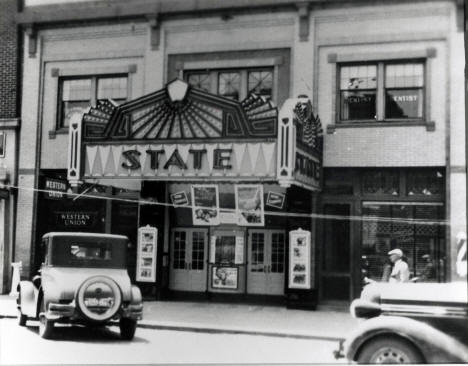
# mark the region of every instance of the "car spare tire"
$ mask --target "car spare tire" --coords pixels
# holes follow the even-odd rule
[[[104,322],[112,318],[118,311],[121,305],[122,297],[120,289],[116,282],[109,278],[104,276],[95,276],[87,279],[79,288],[76,295],[76,302],[79,310],[84,317],[89,320],[95,322]]]

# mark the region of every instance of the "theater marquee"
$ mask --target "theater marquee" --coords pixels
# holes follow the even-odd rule
[[[313,190],[320,190],[321,150],[320,121],[313,115],[311,103],[305,98],[290,99],[284,105],[278,122],[278,109],[269,101],[253,93],[241,102],[217,96],[192,88],[182,80],[174,80],[162,90],[118,106],[111,101],[101,101],[85,115],[80,123],[74,123],[70,126],[68,178],[72,186],[78,185],[84,179],[131,179],[175,181],[188,179],[192,181],[265,181],[276,182],[285,187],[295,184]]]

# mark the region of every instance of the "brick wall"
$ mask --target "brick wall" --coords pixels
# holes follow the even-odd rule
[[[12,118],[17,117],[17,107],[16,103],[17,89],[16,79],[17,73],[17,28],[15,22],[15,15],[17,7],[17,0],[0,0],[0,87],[0,118]]]

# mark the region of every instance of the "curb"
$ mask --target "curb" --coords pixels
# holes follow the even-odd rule
[[[344,338],[329,336],[322,336],[306,334],[298,334],[282,332],[255,330],[245,330],[229,328],[205,327],[185,325],[172,325],[153,323],[147,323],[143,322],[137,324],[138,328],[147,329],[177,331],[201,333],[216,334],[248,335],[257,336],[263,336],[281,338],[287,338],[311,340],[334,341],[338,342],[344,340]],[[0,315],[0,319],[16,319],[17,315]],[[112,322],[108,325],[114,326],[118,326],[118,322]]]
[[[255,330],[244,330],[224,328],[204,327],[193,327],[186,325],[167,325],[144,323],[139,323],[138,327],[146,329],[172,330],[177,331],[195,332],[199,333],[220,334],[252,335],[257,336],[263,336],[285,338],[305,339],[309,340],[338,341],[345,340],[343,338],[328,336],[322,336],[302,334],[297,334],[280,332]]]

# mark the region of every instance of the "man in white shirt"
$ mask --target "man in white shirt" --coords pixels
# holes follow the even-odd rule
[[[389,278],[389,282],[409,282],[410,273],[409,268],[407,263],[402,260],[403,254],[402,250],[398,249],[394,249],[388,252],[389,257],[390,255],[390,260],[393,264],[393,268]]]

